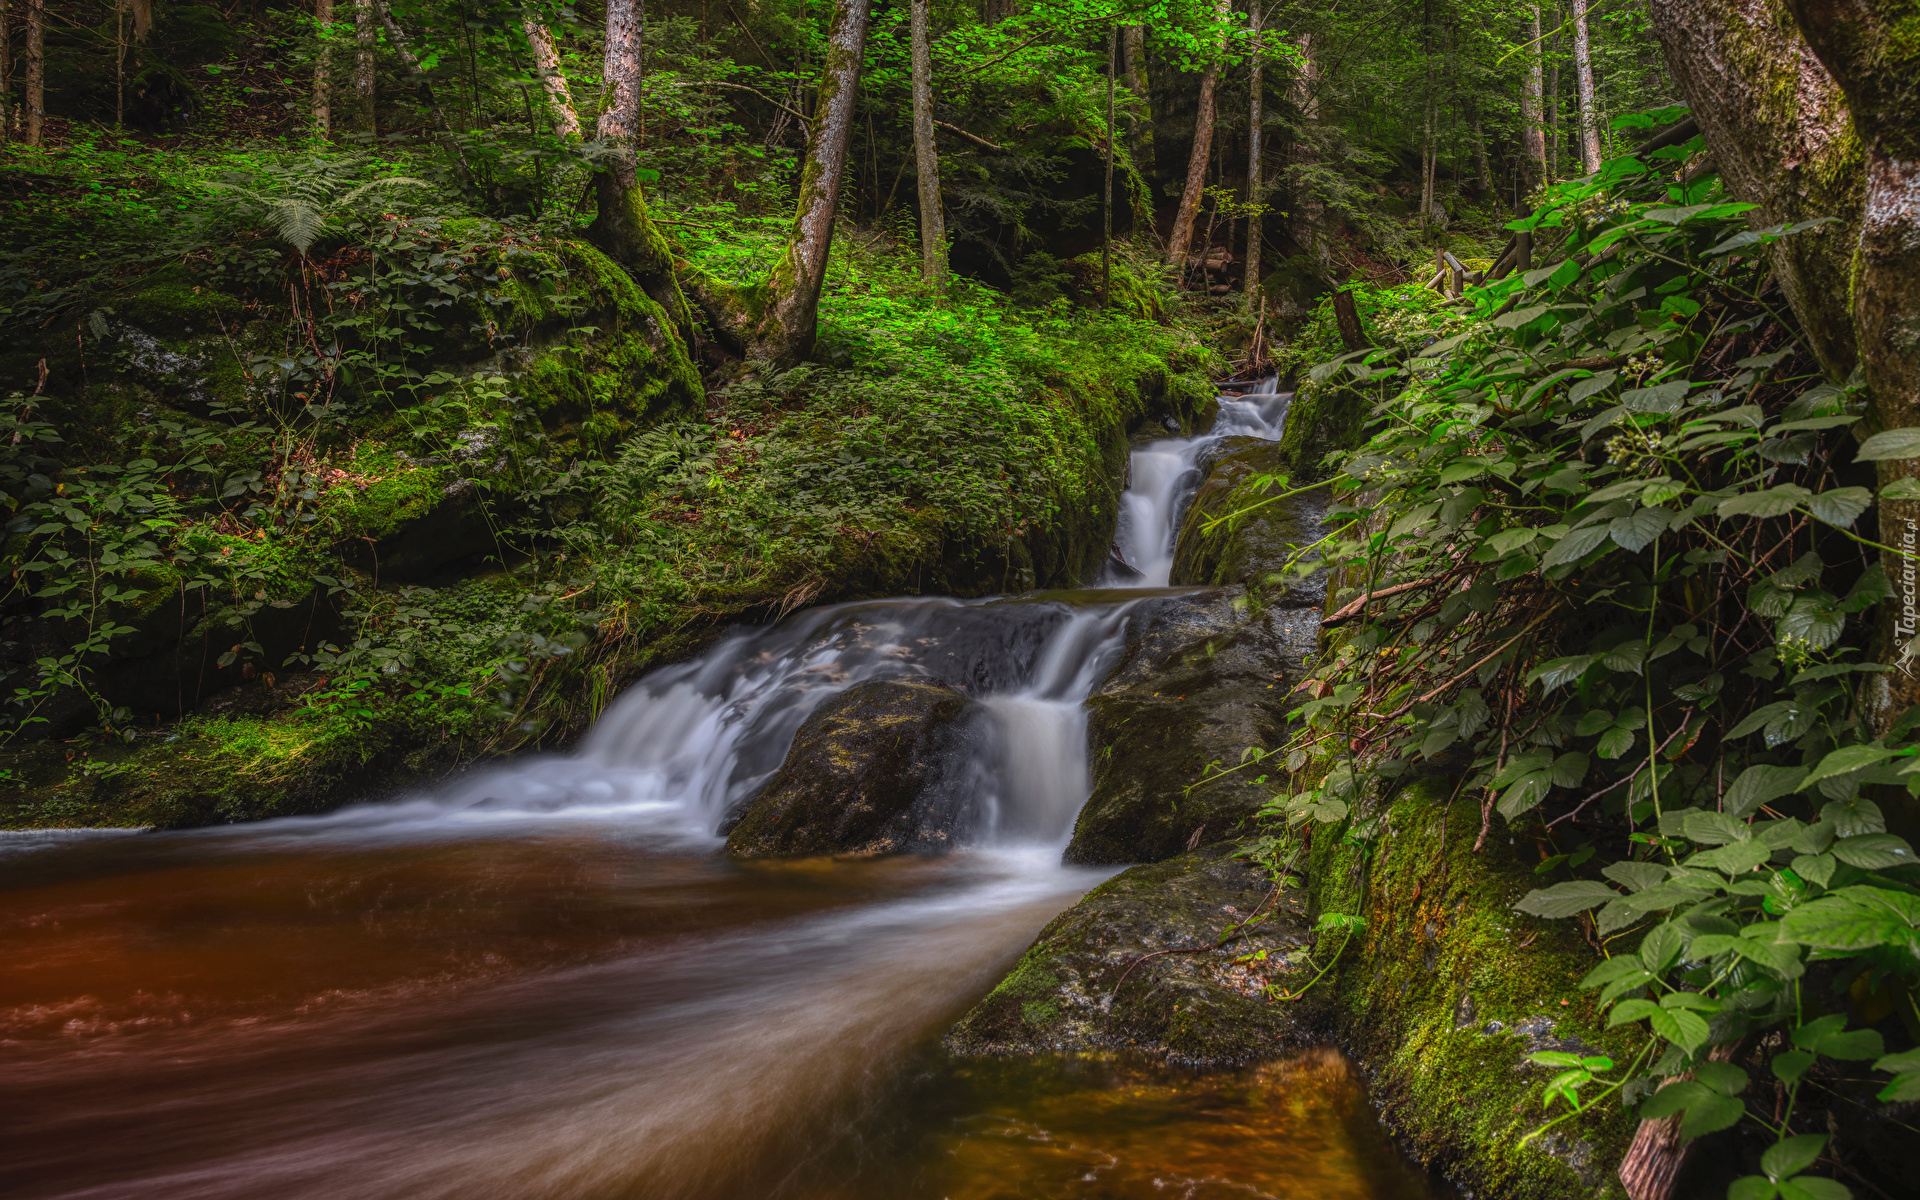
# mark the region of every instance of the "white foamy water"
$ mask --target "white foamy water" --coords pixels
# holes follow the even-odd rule
[[[1130,484],[1121,500],[1115,543],[1118,553],[1138,577],[1109,569],[1106,586],[1162,587],[1169,583],[1180,524],[1188,501],[1201,481],[1199,464],[1206,452],[1228,437],[1245,436],[1279,440],[1292,395],[1273,391],[1275,381],[1270,379],[1257,391],[1237,399],[1221,398],[1217,418],[1208,433],[1195,437],[1159,439],[1132,452],[1130,463]]]

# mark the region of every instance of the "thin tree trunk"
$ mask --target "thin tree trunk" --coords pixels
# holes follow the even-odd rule
[[[835,0],[801,179],[796,214],[785,253],[766,281],[766,312],[753,338],[748,356],[780,364],[800,361],[810,353],[817,334],[818,302],[828,263],[839,194],[844,181],[857,91],[868,28],[870,0]]]
[[[1246,294],[1251,298],[1260,288],[1263,225],[1260,207],[1264,201],[1263,152],[1263,72],[1261,0],[1250,0],[1250,26],[1254,36],[1249,75],[1249,112],[1247,201],[1249,210],[1243,284]]]
[[[355,0],[355,34],[354,111],[357,130],[371,135],[377,133],[375,106],[375,52],[378,24],[375,0]]]
[[[115,36],[116,130],[124,130],[124,73],[126,49],[125,18],[125,10],[123,0],[115,0],[116,31]]]
[[[11,33],[11,0],[0,0],[0,141],[10,140],[12,136],[13,113],[10,109],[12,56]]]
[[[937,287],[944,284],[947,268],[947,249],[940,188],[939,164],[932,110],[931,84],[932,78],[930,19],[930,0],[911,0],[910,25],[912,72],[912,115],[919,205],[923,279]]]
[[[1346,287],[1339,287],[1333,292],[1332,305],[1343,346],[1350,353],[1365,349],[1369,344],[1360,321],[1352,294]]]
[[[1557,56],[1558,34],[1551,39],[1555,53],[1555,59],[1548,73],[1546,117],[1548,132],[1546,183],[1558,181],[1562,164],[1562,130],[1560,86],[1560,66]]]
[[[1300,59],[1291,94],[1301,122],[1301,136],[1294,146],[1292,157],[1296,167],[1307,167],[1315,161],[1311,133],[1319,113],[1316,97],[1318,80],[1314,38],[1310,32],[1299,36]],[[1316,274],[1329,283],[1336,282],[1330,242],[1325,226],[1325,205],[1317,190],[1307,183],[1298,199],[1297,210],[1296,240],[1303,246],[1316,265]]]
[[[1527,51],[1527,71],[1521,97],[1521,112],[1523,157],[1527,172],[1522,191],[1531,192],[1546,180],[1546,145],[1543,125],[1544,77],[1539,4],[1532,5],[1528,34],[1530,41]]]
[[[1126,83],[1131,99],[1129,107],[1130,129],[1130,146],[1134,168],[1145,177],[1154,173],[1154,138],[1151,112],[1150,83],[1146,59],[1144,26],[1128,25],[1124,32]]]
[[[42,145],[44,128],[44,0],[27,0],[26,18],[25,69],[26,143],[35,147]]]
[[[1587,13],[1587,0],[1571,0],[1574,26],[1574,61],[1583,174],[1592,174],[1600,170],[1601,155]]]
[[[1103,191],[1102,266],[1100,302],[1103,309],[1109,306],[1111,287],[1111,262],[1113,175],[1117,133],[1115,109],[1116,82],[1119,69],[1118,39],[1120,30],[1109,24],[1105,37],[1108,56],[1107,71],[1107,89],[1105,171]]]
[[[331,98],[330,59],[332,40],[331,30],[334,9],[333,0],[314,0],[314,14],[317,42],[314,66],[311,113],[314,127],[323,139],[331,133]]]
[[[1215,97],[1219,73],[1219,61],[1225,50],[1224,37],[1214,57],[1204,70],[1200,86],[1194,135],[1185,183],[1167,251],[1167,263],[1184,273],[1210,159],[1212,138],[1215,121]],[[1224,23],[1230,11],[1230,0],[1216,0],[1216,17]]]
[[[1472,125],[1473,147],[1478,187],[1483,194],[1491,195],[1496,188],[1489,160],[1481,119],[1476,104]]]
[[[607,0],[604,75],[606,99],[596,126],[596,137],[611,149],[594,178],[598,214],[587,234],[599,247],[633,274],[644,291],[661,306],[688,347],[692,345],[692,316],[675,276],[673,255],[651,219],[638,180],[632,144],[638,111],[638,30],[633,0]]]
[[[152,8],[152,0],[128,0],[133,26],[133,36],[135,41],[144,44],[150,34],[153,23]]]
[[[436,132],[436,138],[451,157],[456,175],[464,186],[473,186],[474,178],[458,142],[453,136],[448,118],[436,99],[430,80],[411,49],[409,39],[394,19],[387,0],[374,0],[393,47],[414,83],[418,97],[431,116]]]
[[[560,61],[550,30],[529,10],[523,14],[523,25],[531,50],[533,59],[553,111],[555,136],[565,141],[576,141],[580,136],[580,124],[571,96],[567,80],[560,68]]]

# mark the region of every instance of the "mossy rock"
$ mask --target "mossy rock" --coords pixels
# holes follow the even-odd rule
[[[1193,1065],[1222,1065],[1271,1058],[1315,1041],[1313,994],[1304,1005],[1269,998],[1268,988],[1293,989],[1311,977],[1303,897],[1293,890],[1274,895],[1271,881],[1235,853],[1239,843],[1221,842],[1158,864],[1135,867],[1103,883],[1046,927],[1011,972],[944,1037],[947,1051],[967,1057],[1123,1048]],[[1228,932],[1258,912],[1263,919],[1243,931]]]
[[[1065,856],[1070,863],[1103,864],[1164,860],[1190,846],[1244,835],[1269,794],[1244,771],[1201,785],[1210,765],[1234,766],[1247,748],[1278,746],[1284,739],[1284,707],[1317,641],[1318,612],[1250,605],[1243,589],[1231,588],[1145,601],[1132,611],[1123,659],[1089,701],[1093,787]]]
[[[1299,547],[1311,545],[1324,536],[1325,495],[1315,491],[1268,502],[1268,497],[1285,489],[1281,484],[1257,485],[1249,481],[1285,470],[1286,453],[1278,443],[1249,438],[1231,438],[1201,464],[1206,473],[1183,518],[1171,573],[1172,582],[1179,585],[1224,586],[1237,584],[1266,591],[1266,601],[1290,607],[1319,607],[1325,595],[1324,572],[1303,575],[1282,571]],[[1209,530],[1208,522],[1224,517],[1231,518]]]
[[[1282,463],[1298,483],[1327,478],[1333,471],[1328,456],[1358,447],[1365,441],[1365,423],[1379,397],[1377,390],[1349,384],[1317,384],[1302,382],[1290,403],[1286,424],[1280,442]]]
[[[950,686],[927,680],[877,680],[858,684],[825,703],[802,723],[779,771],[741,810],[727,835],[726,852],[739,857],[791,857],[827,854],[868,856],[901,853],[938,853],[952,848],[967,832],[976,811],[968,773],[972,703]]]
[[[1576,985],[1600,959],[1572,921],[1544,921],[1515,912],[1511,904],[1541,882],[1532,869],[1539,857],[1531,839],[1515,840],[1499,819],[1480,853],[1474,851],[1482,820],[1478,802],[1452,797],[1455,780],[1437,777],[1414,780],[1390,800],[1363,804],[1351,818],[1355,831],[1374,830],[1373,839],[1359,842],[1326,828],[1313,837],[1309,874],[1315,917],[1327,911],[1363,915],[1368,925],[1343,956],[1334,983],[1336,1028],[1367,1070],[1381,1115],[1418,1159],[1485,1196],[1547,1200],[1622,1196],[1615,1170],[1639,1122],[1612,1102],[1522,1146],[1523,1137],[1544,1122],[1541,1087],[1554,1071],[1525,1061],[1546,1049],[1631,1060],[1635,1046],[1626,1031],[1608,1030],[1591,993]]]

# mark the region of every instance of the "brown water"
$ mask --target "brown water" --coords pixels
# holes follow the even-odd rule
[[[1043,923],[1101,875],[1057,866],[1057,850],[966,854],[942,860],[738,865],[614,825],[516,826],[512,832],[399,832],[285,821],[238,832],[86,839],[0,857],[0,1193],[10,1197],[799,1197],[805,1200],[1284,1196],[1395,1200],[1433,1195],[1377,1129],[1352,1070],[1331,1051],[1241,1072],[1192,1074],[1115,1059],[949,1064],[932,1048],[940,1030],[990,985]]]

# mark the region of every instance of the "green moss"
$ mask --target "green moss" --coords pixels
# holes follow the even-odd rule
[[[1522,1147],[1521,1138],[1546,1120],[1540,1090],[1549,1072],[1524,1062],[1535,1051],[1593,1049],[1625,1063],[1632,1053],[1624,1034],[1604,1029],[1591,997],[1576,985],[1598,959],[1571,922],[1545,922],[1513,912],[1511,904],[1535,882],[1521,851],[1497,830],[1479,855],[1472,848],[1480,830],[1480,806],[1466,799],[1447,804],[1453,781],[1427,778],[1352,820],[1376,832],[1372,841],[1343,840],[1330,826],[1315,833],[1310,875],[1315,911],[1365,915],[1368,927],[1346,952],[1333,983],[1339,1021],[1373,1076],[1374,1097],[1382,1112],[1419,1158],[1489,1195],[1537,1199],[1621,1196],[1614,1171],[1638,1123],[1629,1112],[1612,1103]]]

